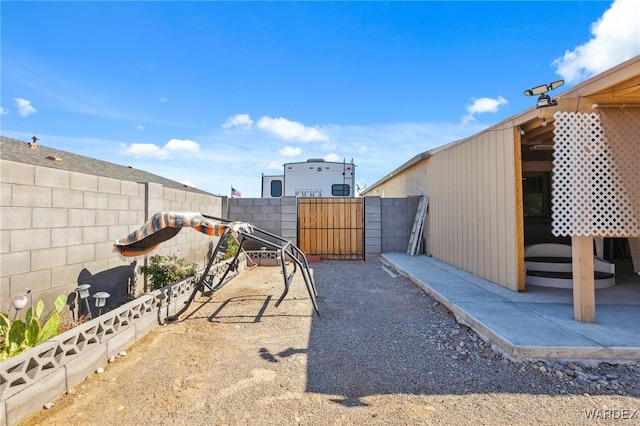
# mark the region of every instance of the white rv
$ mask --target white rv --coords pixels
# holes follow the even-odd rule
[[[355,197],[355,165],[352,159],[350,163],[342,162],[329,162],[322,159],[310,159],[305,162],[291,163],[284,164],[284,175],[262,175],[262,198],[276,198],[284,196],[309,197]]]

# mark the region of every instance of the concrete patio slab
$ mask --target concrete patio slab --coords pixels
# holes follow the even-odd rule
[[[640,279],[620,280],[616,286],[596,291],[596,323],[583,323],[573,319],[573,298],[571,290],[527,286],[526,291],[520,293],[512,291],[446,263],[425,255],[413,256],[403,253],[382,253],[381,259],[394,269],[411,280],[443,304],[470,327],[490,340],[515,359],[574,359],[608,361],[640,360]]]

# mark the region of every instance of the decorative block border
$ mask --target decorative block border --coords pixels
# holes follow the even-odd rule
[[[0,426],[7,426],[15,424],[40,409],[48,402],[84,380],[98,368],[108,363],[109,358],[137,342],[156,326],[163,324],[167,316],[174,315],[185,303],[193,290],[195,281],[192,277],[143,296],[53,338],[42,344],[0,363]],[[211,275],[217,276],[225,271],[227,262],[221,262],[212,268]],[[238,272],[246,270],[248,257],[242,253],[239,259]]]

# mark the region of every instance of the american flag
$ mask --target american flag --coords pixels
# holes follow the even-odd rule
[[[241,198],[241,192],[237,190],[233,187],[231,187],[231,197]]]

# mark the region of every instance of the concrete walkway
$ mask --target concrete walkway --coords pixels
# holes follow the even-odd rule
[[[571,359],[594,360],[640,360],[640,280],[636,275],[627,280],[618,278],[616,286],[596,291],[596,323],[581,323],[573,319],[573,303],[571,290],[527,286],[526,292],[514,292],[463,270],[425,255],[413,256],[403,253],[385,253],[380,256],[384,262],[422,288],[450,310],[472,329],[488,338],[515,359]]]

